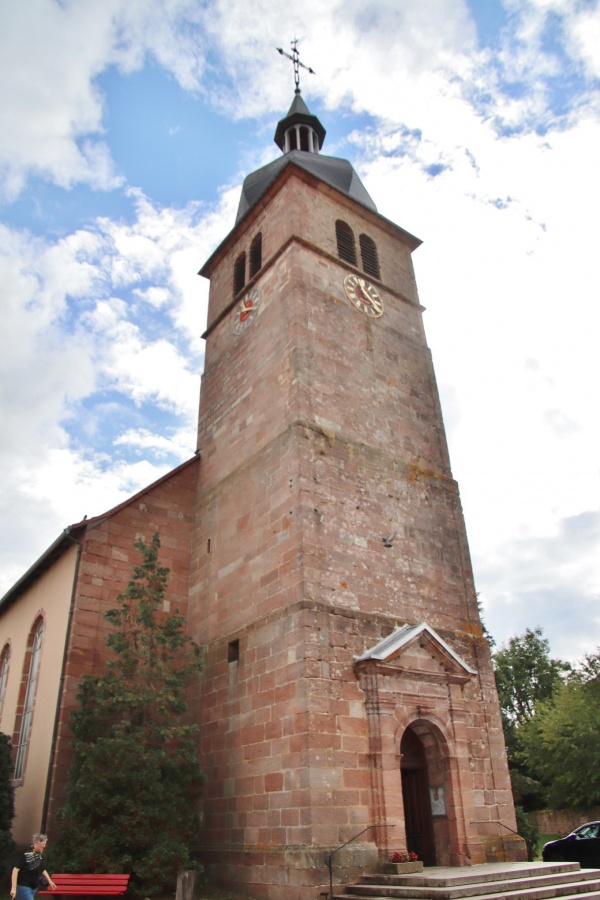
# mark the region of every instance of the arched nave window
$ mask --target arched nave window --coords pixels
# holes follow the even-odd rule
[[[1,717],[9,670],[10,654],[10,647],[9,643],[6,643],[0,656],[0,720]]]
[[[18,738],[16,742],[17,748],[15,761],[14,780],[23,778],[31,731],[35,698],[41,657],[41,650],[44,631],[44,621],[41,617],[35,624],[31,633],[24,665],[25,690],[18,728]],[[19,710],[16,718],[19,719]]]

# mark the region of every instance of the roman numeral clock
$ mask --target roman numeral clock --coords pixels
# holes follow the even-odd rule
[[[348,274],[344,280],[344,287],[347,297],[356,308],[368,316],[376,318],[382,316],[384,310],[382,298],[375,286],[365,279],[359,276],[352,274]]]

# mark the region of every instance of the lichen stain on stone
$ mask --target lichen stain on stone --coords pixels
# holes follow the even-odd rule
[[[333,447],[336,439],[336,433],[334,429],[322,424],[315,426],[316,430],[325,437],[330,447]]]
[[[406,465],[409,471],[408,482],[413,482],[423,478],[432,478],[438,481],[445,482],[449,482],[450,480],[447,475],[432,468],[427,465],[424,459],[419,457],[416,462],[410,462]]]

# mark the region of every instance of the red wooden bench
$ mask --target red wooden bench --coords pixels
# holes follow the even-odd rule
[[[127,888],[130,876],[129,874],[53,874],[52,879],[56,885],[56,889],[47,888],[36,893],[40,894],[73,895],[101,895],[116,896],[123,895]]]

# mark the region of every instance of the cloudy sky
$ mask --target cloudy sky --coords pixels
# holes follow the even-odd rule
[[[2,316],[0,331],[0,514],[0,592],[8,588],[69,524],[108,509],[193,454],[208,284],[195,273],[233,224],[242,178],[279,153],[272,140],[276,121],[286,113],[293,96],[292,66],[274,50],[298,37],[301,57],[317,74],[302,77],[303,98],[329,131],[323,153],[351,159],[382,214],[425,241],[413,257],[439,384],[455,476],[460,484],[476,577],[487,625],[497,642],[541,625],[555,655],[575,659],[600,646],[600,386],[599,314],[600,3],[593,0],[253,0],[0,0],[0,284]]]

